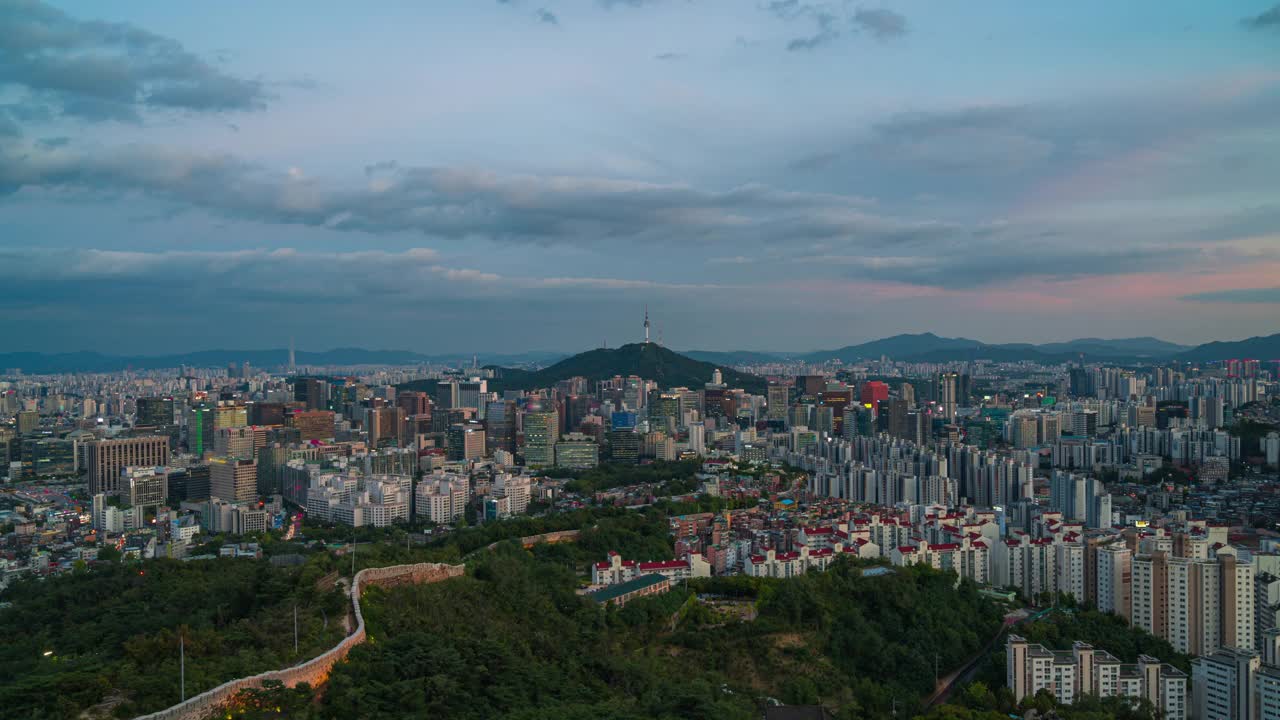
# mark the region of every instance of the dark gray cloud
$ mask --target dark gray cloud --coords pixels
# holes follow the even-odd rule
[[[1269,288],[1244,288],[1198,293],[1181,296],[1179,299],[1196,302],[1215,303],[1269,303],[1280,304],[1280,287],[1273,287]]]
[[[539,22],[552,25],[559,25],[559,20],[556,14],[544,8],[538,8],[535,12],[535,17]]]
[[[22,89],[26,94],[21,103],[51,115],[61,114],[87,120],[137,121],[142,110],[230,111],[262,109],[267,99],[262,81],[233,77],[188,51],[176,41],[124,23],[79,20],[38,0],[0,0],[0,84]]]
[[[1278,4],[1257,15],[1243,19],[1242,22],[1245,26],[1251,29],[1260,30],[1269,29],[1276,30],[1280,29],[1280,4]]]
[[[828,44],[838,38],[840,33],[836,28],[836,16],[826,12],[813,12],[813,18],[817,25],[817,31],[811,35],[795,38],[788,42],[786,49],[790,51],[802,51],[813,50]]]
[[[777,260],[812,263],[855,277],[943,287],[975,287],[1027,276],[1059,279],[1190,266],[1209,267],[1248,262],[1222,248],[1204,250],[1208,243],[1251,237],[1276,228],[1274,208],[1191,221],[1184,218],[1134,225],[1080,222],[962,223],[921,218],[917,208],[910,220],[875,211],[875,205],[861,198],[821,193],[787,192],[753,184],[716,192],[684,186],[585,177],[506,175],[472,169],[412,167],[390,162],[368,166],[359,185],[340,185],[309,177],[302,170],[276,171],[226,155],[193,155],[138,145],[93,152],[12,142],[7,153],[0,144],[0,189],[43,188],[78,191],[103,198],[141,194],[183,207],[199,208],[230,219],[370,234],[417,233],[430,238],[462,240],[480,239],[528,247],[630,247],[675,244],[717,255],[766,256],[770,248],[788,248]],[[932,127],[934,118],[912,116],[899,126]],[[562,279],[564,288],[602,280]]]
[[[853,22],[864,31],[869,32],[878,39],[889,39],[905,35],[908,29],[906,18],[900,14],[887,9],[859,9],[854,13]]]
[[[794,38],[787,43],[786,49],[790,51],[802,51],[813,50],[829,44],[841,36],[841,27],[851,27],[858,31],[870,33],[878,39],[885,40],[905,35],[908,29],[905,17],[889,9],[858,9],[850,15],[847,5],[823,2],[811,3],[800,0],[773,0],[763,6],[767,12],[784,21],[809,20],[815,25],[812,33]]]
[[[475,169],[406,167],[391,162],[368,166],[363,187],[337,186],[307,177],[301,170],[273,171],[231,156],[188,154],[151,146],[133,145],[95,151],[12,144],[0,147],[0,190],[15,191],[23,187],[80,189],[96,194],[134,192],[202,208],[237,219],[379,233],[411,231],[446,238],[481,237],[503,241],[545,245],[598,243],[626,238],[668,242],[764,241],[784,234],[794,238],[862,237],[870,242],[891,242],[940,229],[932,223],[904,222],[867,213],[861,199],[816,193],[789,193],[751,184],[724,191],[708,191],[682,186],[581,177],[500,175]]]

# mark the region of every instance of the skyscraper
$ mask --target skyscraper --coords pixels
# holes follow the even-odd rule
[[[954,421],[956,415],[959,377],[957,373],[951,372],[944,372],[939,375],[937,393],[939,405],[943,415],[948,422]]]
[[[256,460],[218,457],[210,460],[210,491],[212,496],[230,502],[251,502],[256,498],[257,480]]]
[[[145,397],[136,399],[136,407],[135,426],[153,427],[173,425],[175,421],[174,410],[174,401],[172,397]]]
[[[559,415],[556,411],[533,410],[525,413],[523,422],[525,464],[531,467],[551,467],[555,462],[554,449],[555,442],[559,435]]]

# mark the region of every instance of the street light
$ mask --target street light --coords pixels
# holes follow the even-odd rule
[[[42,653],[43,657],[49,657],[53,655],[53,651],[51,650],[47,650]]]

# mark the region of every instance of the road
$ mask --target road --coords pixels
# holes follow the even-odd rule
[[[940,679],[934,691],[924,702],[926,709],[948,700],[957,687],[971,680],[984,661],[988,658],[1002,638],[1014,627],[1029,620],[1036,620],[1054,609],[1046,608],[1033,613],[1028,609],[1023,609],[1007,615],[1000,629],[980,651],[966,661],[964,665]]]

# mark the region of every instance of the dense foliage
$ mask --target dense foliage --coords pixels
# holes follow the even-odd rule
[[[365,604],[373,642],[360,647],[329,681],[319,713],[324,718],[431,716],[458,718],[755,718],[768,698],[790,703],[822,702],[846,718],[890,718],[896,701],[899,714],[919,709],[919,698],[933,688],[934,650],[944,673],[979,652],[1001,626],[999,612],[966,583],[956,586],[954,576],[922,568],[904,568],[880,577],[864,576],[856,563],[840,562],[829,571],[788,580],[737,578],[697,581],[663,596],[635,601],[621,610],[601,610],[574,592],[579,577],[563,565],[559,547],[527,553],[506,545],[476,561],[472,576],[434,585],[370,591]],[[695,591],[735,597],[760,611],[753,623],[719,614],[687,594]],[[608,530],[646,537],[643,524]]]
[[[681,461],[658,461],[644,465],[622,464],[604,464],[588,470],[573,470],[561,468],[548,470],[547,474],[552,477],[572,479],[566,484],[566,490],[587,494],[618,487],[642,484],[663,484],[668,487],[658,494],[678,495],[692,492],[697,488],[693,478],[701,470],[702,462],[699,458]]]
[[[1190,656],[1179,653],[1164,639],[1154,636],[1139,628],[1132,627],[1121,617],[1091,609],[1051,613],[1036,621],[1020,625],[1016,632],[1030,641],[1053,649],[1068,650],[1074,641],[1082,641],[1109,652],[1125,662],[1135,663],[1139,655],[1145,654],[1169,663],[1186,672],[1190,672]]]
[[[187,695],[193,695],[231,679],[289,665],[330,648],[344,635],[345,598],[339,590],[318,590],[317,581],[327,570],[325,556],[316,556],[313,562],[295,570],[273,567],[266,561],[224,559],[188,562],[165,560],[96,567],[41,581],[27,580],[8,589],[3,597],[13,605],[0,611],[0,718],[70,718],[99,703],[121,718],[170,706],[179,700],[179,633],[185,645]],[[293,651],[293,621],[296,602],[299,633],[299,654]]]

